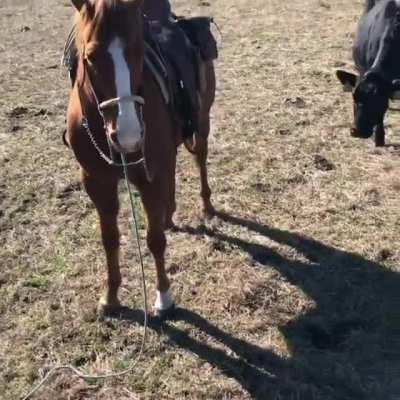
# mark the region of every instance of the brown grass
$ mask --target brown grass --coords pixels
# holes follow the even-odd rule
[[[211,143],[210,168],[214,202],[221,215],[206,224],[199,219],[198,180],[190,157],[182,152],[179,159],[178,198],[179,232],[169,234],[168,259],[175,295],[180,307],[175,320],[160,325],[150,320],[150,335],[144,358],[133,374],[121,380],[85,383],[67,375],[58,376],[36,398],[41,399],[171,399],[398,400],[400,396],[399,191],[400,152],[396,146],[375,150],[371,142],[351,140],[347,131],[351,120],[351,99],[341,93],[332,73],[337,66],[350,65],[351,36],[361,9],[361,1],[277,0],[218,0],[207,6],[208,2],[176,0],[175,6],[179,13],[212,13],[224,32],[217,72],[219,83]],[[67,1],[4,1],[0,5],[0,85],[2,89],[0,105],[0,399],[19,399],[53,364],[70,362],[91,372],[123,368],[140,347],[141,316],[133,310],[119,320],[97,321],[95,310],[105,263],[98,238],[95,211],[80,188],[65,189],[78,178],[76,162],[61,141],[69,83],[58,67],[63,42],[70,25],[72,11]],[[137,254],[130,244],[127,201],[121,215],[123,238],[123,302],[135,311],[141,304]],[[397,113],[390,116],[389,142],[399,142]],[[154,283],[153,265],[146,251],[148,282]]]

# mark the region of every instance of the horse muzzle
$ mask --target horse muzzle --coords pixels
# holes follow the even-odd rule
[[[367,139],[371,137],[373,133],[373,128],[363,129],[359,129],[355,127],[353,127],[350,129],[350,133],[352,137],[363,139]]]
[[[145,100],[139,96],[126,96],[124,97],[111,99],[100,104],[98,108],[102,111],[113,106],[118,106],[118,115],[116,121],[109,121],[108,124],[107,135],[110,145],[117,151],[124,154],[134,153],[142,149],[145,127],[143,120],[142,109]]]
[[[109,139],[109,142],[112,147],[116,151],[120,153],[127,154],[134,153],[142,150],[143,144],[143,131],[132,134],[128,134],[122,135],[117,131],[112,131],[106,135]]]

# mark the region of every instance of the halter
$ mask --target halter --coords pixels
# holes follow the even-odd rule
[[[137,105],[139,109],[140,121],[143,125],[143,136],[145,133],[145,125],[143,121],[143,106],[145,102],[144,98],[138,95],[131,95],[113,98],[100,102],[95,92],[90,78],[90,74],[86,72],[86,65],[90,63],[83,50],[82,54],[83,66],[83,77],[81,85],[77,81],[78,89],[78,93],[82,110],[82,124],[90,140],[102,159],[112,166],[121,167],[138,165],[143,163],[146,167],[144,155],[143,157],[144,152],[142,149],[142,157],[137,161],[126,163],[117,163],[104,153],[97,142],[90,128],[88,119],[85,115],[82,107],[83,103],[81,90],[87,76],[89,88],[96,103],[97,109],[105,128],[105,119],[103,111],[108,108],[115,106],[119,106],[123,103],[129,102],[133,102],[135,106]],[[107,142],[111,152],[112,146],[106,133]]]
[[[99,104],[99,109],[103,110],[112,106],[119,105],[122,103],[130,102],[139,103],[142,107],[145,103],[144,99],[140,96],[136,95],[130,95],[128,96],[118,97],[108,100],[105,101]]]

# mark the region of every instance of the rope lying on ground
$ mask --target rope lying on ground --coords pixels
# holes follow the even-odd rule
[[[129,182],[127,165],[125,156],[121,154],[123,169],[124,169],[125,181],[130,203],[132,217],[131,224],[130,224],[133,237],[136,237],[138,252],[140,260],[141,275],[142,281],[143,300],[144,318],[144,324],[142,340],[140,350],[136,358],[127,369],[120,372],[112,373],[108,373],[97,375],[93,375],[87,374],[70,365],[57,366],[51,369],[45,376],[22,400],[27,400],[31,397],[48,382],[53,375],[62,371],[67,371],[72,373],[78,377],[85,380],[95,380],[115,378],[124,376],[130,373],[134,370],[142,356],[143,355],[147,337],[148,319],[147,291],[144,267],[143,258],[140,243],[138,224],[138,222],[135,210],[135,204],[133,194]]]

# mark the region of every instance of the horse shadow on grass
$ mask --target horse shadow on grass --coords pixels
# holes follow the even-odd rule
[[[219,212],[218,217],[228,223],[238,225],[283,245],[291,247],[304,256],[309,262],[294,261],[263,245],[214,231],[205,227],[198,228],[184,227],[180,231],[195,235],[211,237],[216,240],[233,245],[248,253],[251,260],[259,265],[275,269],[294,285],[300,288],[315,301],[315,308],[280,328],[291,351],[291,359],[284,359],[269,351],[228,334],[194,312],[178,308],[173,319],[186,322],[213,338],[237,355],[229,355],[223,350],[214,348],[192,338],[185,332],[173,326],[172,322],[149,318],[149,328],[160,334],[166,335],[172,344],[191,352],[220,370],[225,376],[235,379],[249,394],[253,399],[262,400],[276,399],[293,400],[333,399],[342,400],[399,400],[400,393],[400,275],[354,253],[345,252],[299,234],[270,227]],[[140,311],[126,310],[120,318],[142,324],[143,317]]]

